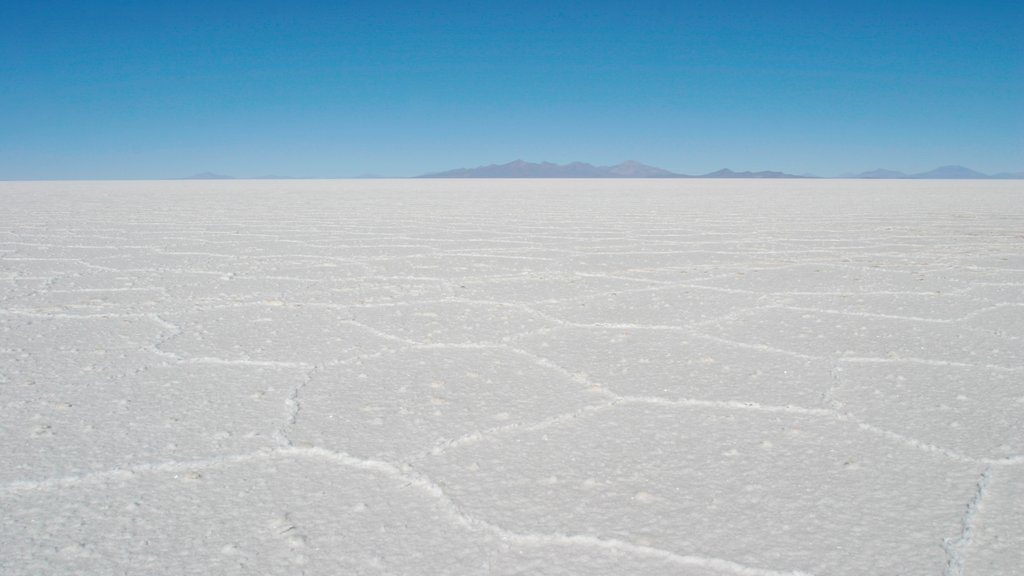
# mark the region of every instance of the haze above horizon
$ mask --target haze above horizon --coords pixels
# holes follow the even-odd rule
[[[703,174],[724,167],[828,175],[888,168],[914,173],[947,164],[963,164],[987,174],[1024,170],[1024,6],[1007,2],[778,2],[592,2],[584,9],[571,2],[525,2],[501,6],[435,2],[378,2],[360,7],[331,2],[124,3],[103,0],[86,4],[67,2],[5,3],[0,8],[0,179],[171,178],[201,172],[329,177],[366,175],[412,176],[460,166],[481,166],[523,157],[562,163],[581,159],[605,166],[633,157],[679,173]]]

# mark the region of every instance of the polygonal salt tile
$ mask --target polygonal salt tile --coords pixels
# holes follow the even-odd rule
[[[584,373],[591,380],[620,395],[651,396],[668,399],[692,398],[701,400],[754,402],[763,404],[823,407],[821,397],[832,384],[829,362],[800,358],[777,352],[740,348],[680,331],[567,327],[519,339],[515,344],[576,373]]]
[[[372,354],[385,348],[388,341],[368,330],[350,322],[352,314],[344,310],[312,306],[287,305],[278,301],[199,311],[167,317],[169,321],[179,325],[180,332],[159,347],[163,350],[191,360],[210,358],[232,361],[240,360],[318,364],[347,359],[362,354]]]
[[[816,263],[769,269],[738,270],[731,275],[697,283],[726,288],[737,288],[767,293],[816,292],[824,293],[841,292],[871,292],[875,291],[898,292],[946,292],[956,288],[963,288],[968,284],[948,270],[933,271],[919,270],[907,270],[901,265],[894,265],[888,268],[834,266],[827,263]]]
[[[960,321],[989,307],[991,303],[979,298],[957,294],[866,294],[851,293],[847,294],[791,294],[774,296],[772,300],[773,304],[840,314],[880,317],[892,316],[930,320],[936,323]]]
[[[168,308],[168,298],[162,287],[137,287],[139,288],[48,290],[36,291],[18,298],[13,298],[4,302],[9,306],[32,311],[58,311],[63,314],[78,315],[128,314],[158,313]]]
[[[981,465],[961,463],[828,417],[715,408],[626,404],[544,427],[456,447],[418,465],[438,481],[467,514],[481,515],[511,531],[624,540],[678,554],[723,559],[746,566],[748,570],[802,571],[813,574],[939,573],[946,564],[941,542],[959,532],[964,505],[979,476]]]
[[[740,310],[757,306],[759,298],[755,295],[685,287],[663,287],[654,289],[630,290],[619,293],[602,294],[569,302],[541,303],[532,305],[541,311],[566,321],[587,324],[619,324],[649,326],[653,325],[686,326],[714,321],[721,317]]]
[[[43,357],[51,357],[55,355],[100,352],[111,353],[124,350],[133,351],[151,344],[167,333],[168,327],[153,317],[128,314],[108,313],[92,315],[69,315],[58,311],[14,312],[0,311],[0,344],[10,349]]]
[[[294,388],[306,381],[303,371],[297,369],[253,366],[158,364],[124,376],[100,372],[70,373],[56,380],[46,378],[16,386],[23,402],[0,404],[0,435],[8,440],[0,480],[35,480],[50,476],[67,476],[93,471],[175,459],[196,459],[278,445],[275,432],[288,423],[290,409],[285,402]]]
[[[557,261],[517,259],[513,259],[471,254],[431,254],[413,258],[397,258],[389,260],[370,260],[365,262],[370,265],[370,274],[380,276],[413,276],[454,280],[470,278],[520,275],[526,273],[536,273],[556,271],[560,268]]]
[[[964,326],[983,332],[995,333],[1013,342],[1013,348],[1024,347],[1024,302],[1019,302],[1014,305],[1004,305],[979,312],[964,322]],[[1020,366],[1024,368],[1024,354],[1021,354],[1022,362]]]
[[[1014,368],[1024,365],[1024,351],[1016,346],[1015,338],[1002,334],[968,328],[953,324],[925,322],[913,320],[841,315],[796,310],[766,309],[742,313],[713,326],[701,327],[702,332],[736,342],[782,349],[797,353],[825,358],[860,357],[887,359],[918,359],[941,363],[955,363],[1006,368]]]
[[[975,298],[985,299],[991,304],[1010,303],[1017,304],[1024,303],[1024,283],[977,283],[970,286],[964,293]]]
[[[357,573],[368,570],[413,574],[413,567],[433,573],[450,570],[482,572],[488,555],[500,553],[487,536],[468,532],[442,502],[429,493],[388,474],[313,456],[282,457],[257,455],[239,462],[181,465],[131,472],[98,481],[83,480],[81,484],[64,490],[28,488],[0,495],[0,535],[5,543],[4,559],[8,574],[41,574],[119,573],[126,570],[166,574],[207,573],[232,574]]]
[[[422,344],[475,344],[485,342],[499,342],[512,336],[557,325],[551,321],[512,305],[457,301],[447,302],[425,302],[410,304],[353,306],[351,314],[353,319],[372,328],[399,338]]]
[[[295,428],[287,434],[294,444],[325,446],[361,455],[391,458],[409,458],[497,428],[512,428],[524,426],[608,400],[602,395],[588,392],[586,387],[553,369],[539,366],[528,357],[503,350],[442,348],[404,350],[349,364],[330,367],[313,375],[312,381],[301,389],[299,399],[302,407]]]
[[[551,274],[547,275],[529,275],[498,280],[469,280],[451,288],[457,297],[474,300],[491,300],[509,303],[513,302],[566,301],[592,297],[601,294],[652,286],[650,282],[570,274]]]
[[[829,392],[829,399],[837,410],[854,416],[863,422],[972,457],[999,459],[1024,454],[1024,391],[1020,384],[1023,374],[1019,372],[1003,372],[956,366],[936,366],[881,362],[877,363],[843,363],[837,369],[836,387]]]

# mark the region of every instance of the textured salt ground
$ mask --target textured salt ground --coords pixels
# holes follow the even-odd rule
[[[1023,559],[1024,373],[1024,191],[1017,182],[949,182],[468,181],[0,183],[0,406],[0,574],[210,574],[666,574],[729,575],[870,574],[1016,574]]]
[[[33,480],[69,477],[165,460],[191,460],[251,451],[266,446],[277,429],[284,402],[305,376],[294,368],[201,363],[189,364],[166,364],[158,358],[139,370],[103,375],[93,371],[9,386],[11,391],[25,400],[0,423],[8,464],[0,472],[3,481]]]
[[[644,402],[620,406],[573,422],[515,436],[514,443],[497,437],[465,451],[458,449],[427,464],[428,475],[443,479],[453,498],[474,514],[486,510],[487,518],[510,529],[555,533],[579,533],[605,539],[622,538],[681,554],[692,550],[754,566],[772,565],[799,568],[809,573],[828,574],[846,571],[864,573],[925,572],[943,562],[942,550],[929,545],[947,536],[942,526],[960,515],[962,504],[957,497],[971,490],[981,470],[974,464],[952,465],[939,455],[923,453],[888,439],[865,444],[851,423],[837,423],[828,418],[784,413],[719,410],[698,405],[671,406]],[[479,476],[510,479],[484,493],[474,479]],[[858,538],[872,539],[872,555],[853,549]],[[637,450],[633,438],[644,437],[644,450]],[[680,532],[680,519],[686,519],[685,531]]]
[[[952,543],[967,551],[961,555],[963,574],[1015,574],[1024,564],[1024,532],[1021,528],[1019,518],[1024,515],[1024,470],[1017,467],[1001,471],[988,482],[975,513],[963,527],[962,534]]]

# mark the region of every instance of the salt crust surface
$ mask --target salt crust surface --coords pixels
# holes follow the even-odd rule
[[[366,181],[3,182],[0,189],[0,574],[674,574],[711,575],[1016,574],[1024,562],[1024,186],[1013,181]]]

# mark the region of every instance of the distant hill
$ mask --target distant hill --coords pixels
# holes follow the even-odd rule
[[[1008,172],[989,175],[958,165],[946,165],[929,171],[912,174],[886,169],[879,169],[852,175],[847,175],[842,177],[864,179],[1024,179],[1024,172]]]
[[[204,172],[188,176],[181,179],[193,180],[191,179],[202,180],[221,180],[234,179],[234,177],[215,173],[211,172]]]
[[[883,169],[880,168],[875,170],[863,172],[862,173],[850,176],[851,178],[872,179],[898,179],[907,178],[909,175],[903,172],[893,170]]]
[[[814,176],[796,175],[773,171],[767,171],[751,172],[749,171],[737,172],[726,168],[700,176],[700,178],[808,178]]]
[[[914,174],[909,177],[919,179],[981,179],[990,178],[990,176],[962,166],[952,165],[944,166],[925,172]]]
[[[632,160],[628,160],[612,166],[597,166],[584,162],[573,162],[565,164],[546,162],[535,163],[522,160],[517,160],[504,164],[495,164],[470,168],[462,168],[417,176],[417,178],[677,178],[754,179],[817,178],[810,174],[797,175],[776,171],[736,171],[726,168],[698,176],[678,173]],[[960,165],[946,165],[924,172],[910,174],[900,171],[881,168],[859,173],[844,174],[838,178],[866,179],[1024,179],[1024,172],[1005,172],[988,175]],[[186,180],[229,180],[235,177],[212,172],[203,172],[179,179]],[[251,179],[302,179],[304,178],[275,175],[263,175]],[[363,178],[381,176],[364,174]]]
[[[657,167],[644,164],[634,160],[629,160],[613,166],[595,166],[589,163],[577,162],[561,165],[548,162],[534,163],[521,160],[517,160],[506,164],[497,164],[471,168],[464,168],[423,175],[419,178],[693,178],[694,176],[676,173]],[[808,177],[773,171],[749,172],[736,172],[728,169],[724,169],[698,177],[707,178],[804,178]]]
[[[506,164],[496,164],[472,168],[464,168],[423,175],[419,178],[639,178],[662,177],[681,177],[669,171],[634,161],[627,161],[617,165],[600,167],[584,162],[574,162],[562,165],[549,162],[534,163],[521,160],[517,160]]]
[[[602,167],[602,169],[618,177],[643,178],[662,178],[683,177],[683,175],[674,173],[664,169],[648,165],[632,160],[631,159],[614,166]]]
[[[237,177],[210,172],[204,172],[181,178],[179,179],[188,180],[223,180],[242,179],[265,180],[283,180],[304,179],[301,177],[283,176],[270,174],[266,175],[251,177]]]

